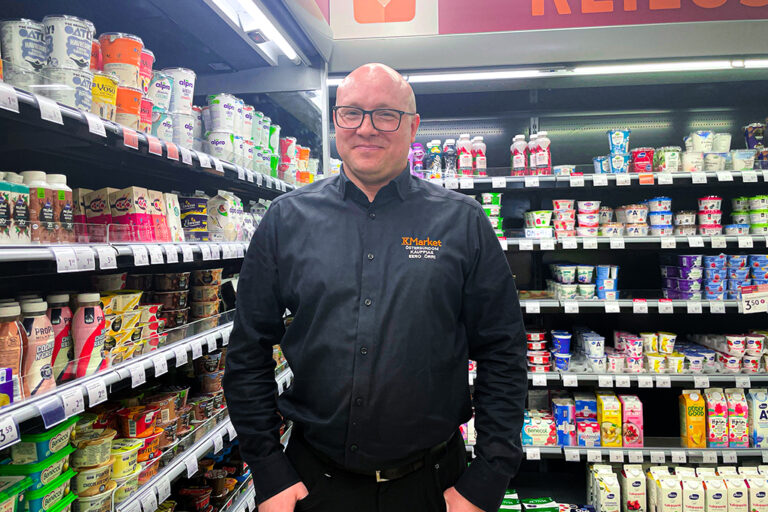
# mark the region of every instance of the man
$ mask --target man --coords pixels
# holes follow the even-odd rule
[[[260,512],[316,511],[321,512],[495,512],[521,459],[520,437],[527,386],[522,315],[508,264],[487,218],[476,200],[410,176],[406,158],[420,122],[412,89],[398,73],[382,64],[367,64],[349,74],[338,88],[334,117],[338,153],[343,161],[342,173],[275,199],[251,242],[240,276],[237,313],[228,352],[224,384],[229,411],[240,438],[241,453],[252,468]],[[459,426],[472,416],[466,364],[470,358],[479,362],[474,397],[477,433],[476,460],[467,468]],[[293,385],[276,400],[272,346],[279,343],[295,375]],[[279,445],[279,411],[296,425],[285,454]],[[287,329],[281,318],[286,308],[295,315]]]

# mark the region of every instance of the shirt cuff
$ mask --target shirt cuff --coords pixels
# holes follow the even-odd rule
[[[301,481],[298,475],[283,451],[282,450],[266,457],[258,459],[253,466],[249,461],[249,465],[253,474],[253,481],[257,502],[261,503]]]
[[[483,459],[476,458],[458,480],[455,486],[457,492],[474,505],[486,512],[494,512],[498,511],[509,483],[509,476],[495,472]]]

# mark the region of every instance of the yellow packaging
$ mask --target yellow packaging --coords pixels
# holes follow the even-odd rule
[[[621,403],[615,395],[607,393],[597,393],[597,403],[598,421],[601,431],[601,445],[604,447],[622,447],[622,420]]]
[[[105,294],[101,294],[101,303],[102,309],[105,315],[114,315],[133,310],[138,306],[143,292],[132,290],[125,290],[127,291],[114,292]]]
[[[116,108],[117,88],[119,82],[117,78],[109,74],[102,72],[96,71],[93,73],[92,86],[92,104],[91,111],[103,118],[111,121],[115,121]]]
[[[143,440],[135,439],[117,439],[112,442],[111,454],[114,458],[113,470],[112,474],[113,478],[122,478],[131,474],[136,470],[138,451],[144,444]]]
[[[698,390],[684,390],[679,398],[680,410],[680,436],[684,447],[693,448],[706,448],[707,441],[706,430],[706,404],[704,398]]]

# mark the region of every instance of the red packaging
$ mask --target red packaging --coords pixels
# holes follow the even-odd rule
[[[127,187],[127,188],[110,193],[109,200],[113,223],[131,226],[129,232],[124,234],[121,238],[128,237],[129,239],[120,241],[152,241],[152,233],[150,219],[147,207],[147,189],[139,187]]]
[[[153,100],[148,97],[142,96],[140,105],[139,118],[139,123],[138,127],[140,132],[145,133],[151,133],[152,123]]]
[[[155,58],[153,53],[146,48],[143,48],[140,56],[139,69],[139,77],[140,87],[144,95],[148,94],[150,83],[152,79],[153,72],[152,70]]]
[[[167,214],[162,192],[147,190],[148,212],[154,241],[167,242],[171,242],[170,231],[167,222]]]
[[[631,150],[631,161],[630,172],[634,172],[643,173],[652,172],[653,166],[654,148],[636,148]]]
[[[103,67],[101,45],[98,39],[94,39],[92,42],[91,56],[90,65],[90,70],[95,70],[102,71]]]

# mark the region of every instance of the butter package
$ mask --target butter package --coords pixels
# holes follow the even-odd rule
[[[147,189],[148,211],[150,224],[152,231],[153,240],[159,242],[171,242],[170,234],[167,222],[167,212],[165,203],[162,192]]]
[[[768,391],[765,389],[750,389],[747,394],[748,408],[748,426],[753,447],[758,448],[768,448]]]
[[[680,416],[680,435],[684,447],[691,448],[706,448],[706,433],[707,429],[705,416],[706,404],[703,397],[698,390],[684,390],[679,398]]]
[[[73,222],[83,224],[88,223],[87,219],[86,196],[94,190],[83,188],[75,188],[72,195],[73,209]]]
[[[112,219],[112,223],[131,226],[127,231],[118,233],[121,241],[152,241],[152,234],[148,210],[148,193],[146,188],[132,186],[110,193],[109,197]]]
[[[705,493],[703,485],[701,481],[694,477],[692,478],[686,478],[682,480],[683,504],[683,512],[705,512]]]
[[[727,492],[726,492],[728,504],[728,512],[749,512],[749,490],[744,479],[739,477],[727,477],[725,481]]]
[[[749,447],[748,412],[748,405],[742,389],[736,388],[730,388],[725,390],[725,394],[728,407],[728,422],[729,446],[740,448]]]
[[[747,477],[747,483],[749,490],[749,512],[768,512],[768,481],[764,478],[757,476],[755,477]]]
[[[622,412],[621,403],[615,395],[606,393],[597,393],[598,421],[600,425],[601,446],[606,447],[622,447]]]
[[[557,445],[557,433],[555,423],[553,417],[535,417],[525,416],[521,434],[523,445],[536,446],[552,446]]]
[[[181,223],[180,205],[177,195],[173,193],[164,193],[163,197],[166,213],[166,219],[169,230],[170,240],[172,242],[184,242],[185,240],[183,229]]]
[[[554,417],[557,431],[557,444],[563,446],[577,446],[577,439],[575,421],[575,405],[573,400],[565,398],[556,398],[552,400],[552,413]]]
[[[619,475],[622,503],[621,502],[622,512],[647,512],[647,504],[646,481],[643,471],[642,465],[632,465],[627,464]]]
[[[710,388],[705,391],[705,396],[707,411],[707,425],[708,447],[728,447],[729,443],[728,434],[728,408],[726,399],[722,388]]]
[[[724,480],[714,477],[708,477],[703,480],[703,484],[705,493],[705,505],[707,512],[728,512],[728,499],[726,486]]]
[[[622,411],[622,442],[624,447],[643,447],[643,407],[642,403],[638,397],[634,395],[619,395]]]
[[[676,477],[669,476],[660,478],[657,483],[656,506],[656,512],[682,512],[683,508],[683,503],[682,488],[680,480]]]
[[[499,511],[508,511],[521,512],[521,504],[517,492],[514,490],[507,490],[502,501]]]
[[[578,446],[585,447],[597,447],[601,446],[601,434],[599,423],[595,420],[590,420],[585,419],[581,420],[577,420],[576,425],[577,440]]]
[[[575,415],[576,419],[597,419],[597,401],[595,395],[591,393],[581,392],[574,393],[575,409]]]
[[[84,197],[84,202],[86,218],[87,223],[92,224],[112,224],[112,218],[110,200],[110,194],[117,191],[115,188],[107,187],[86,193]]]

